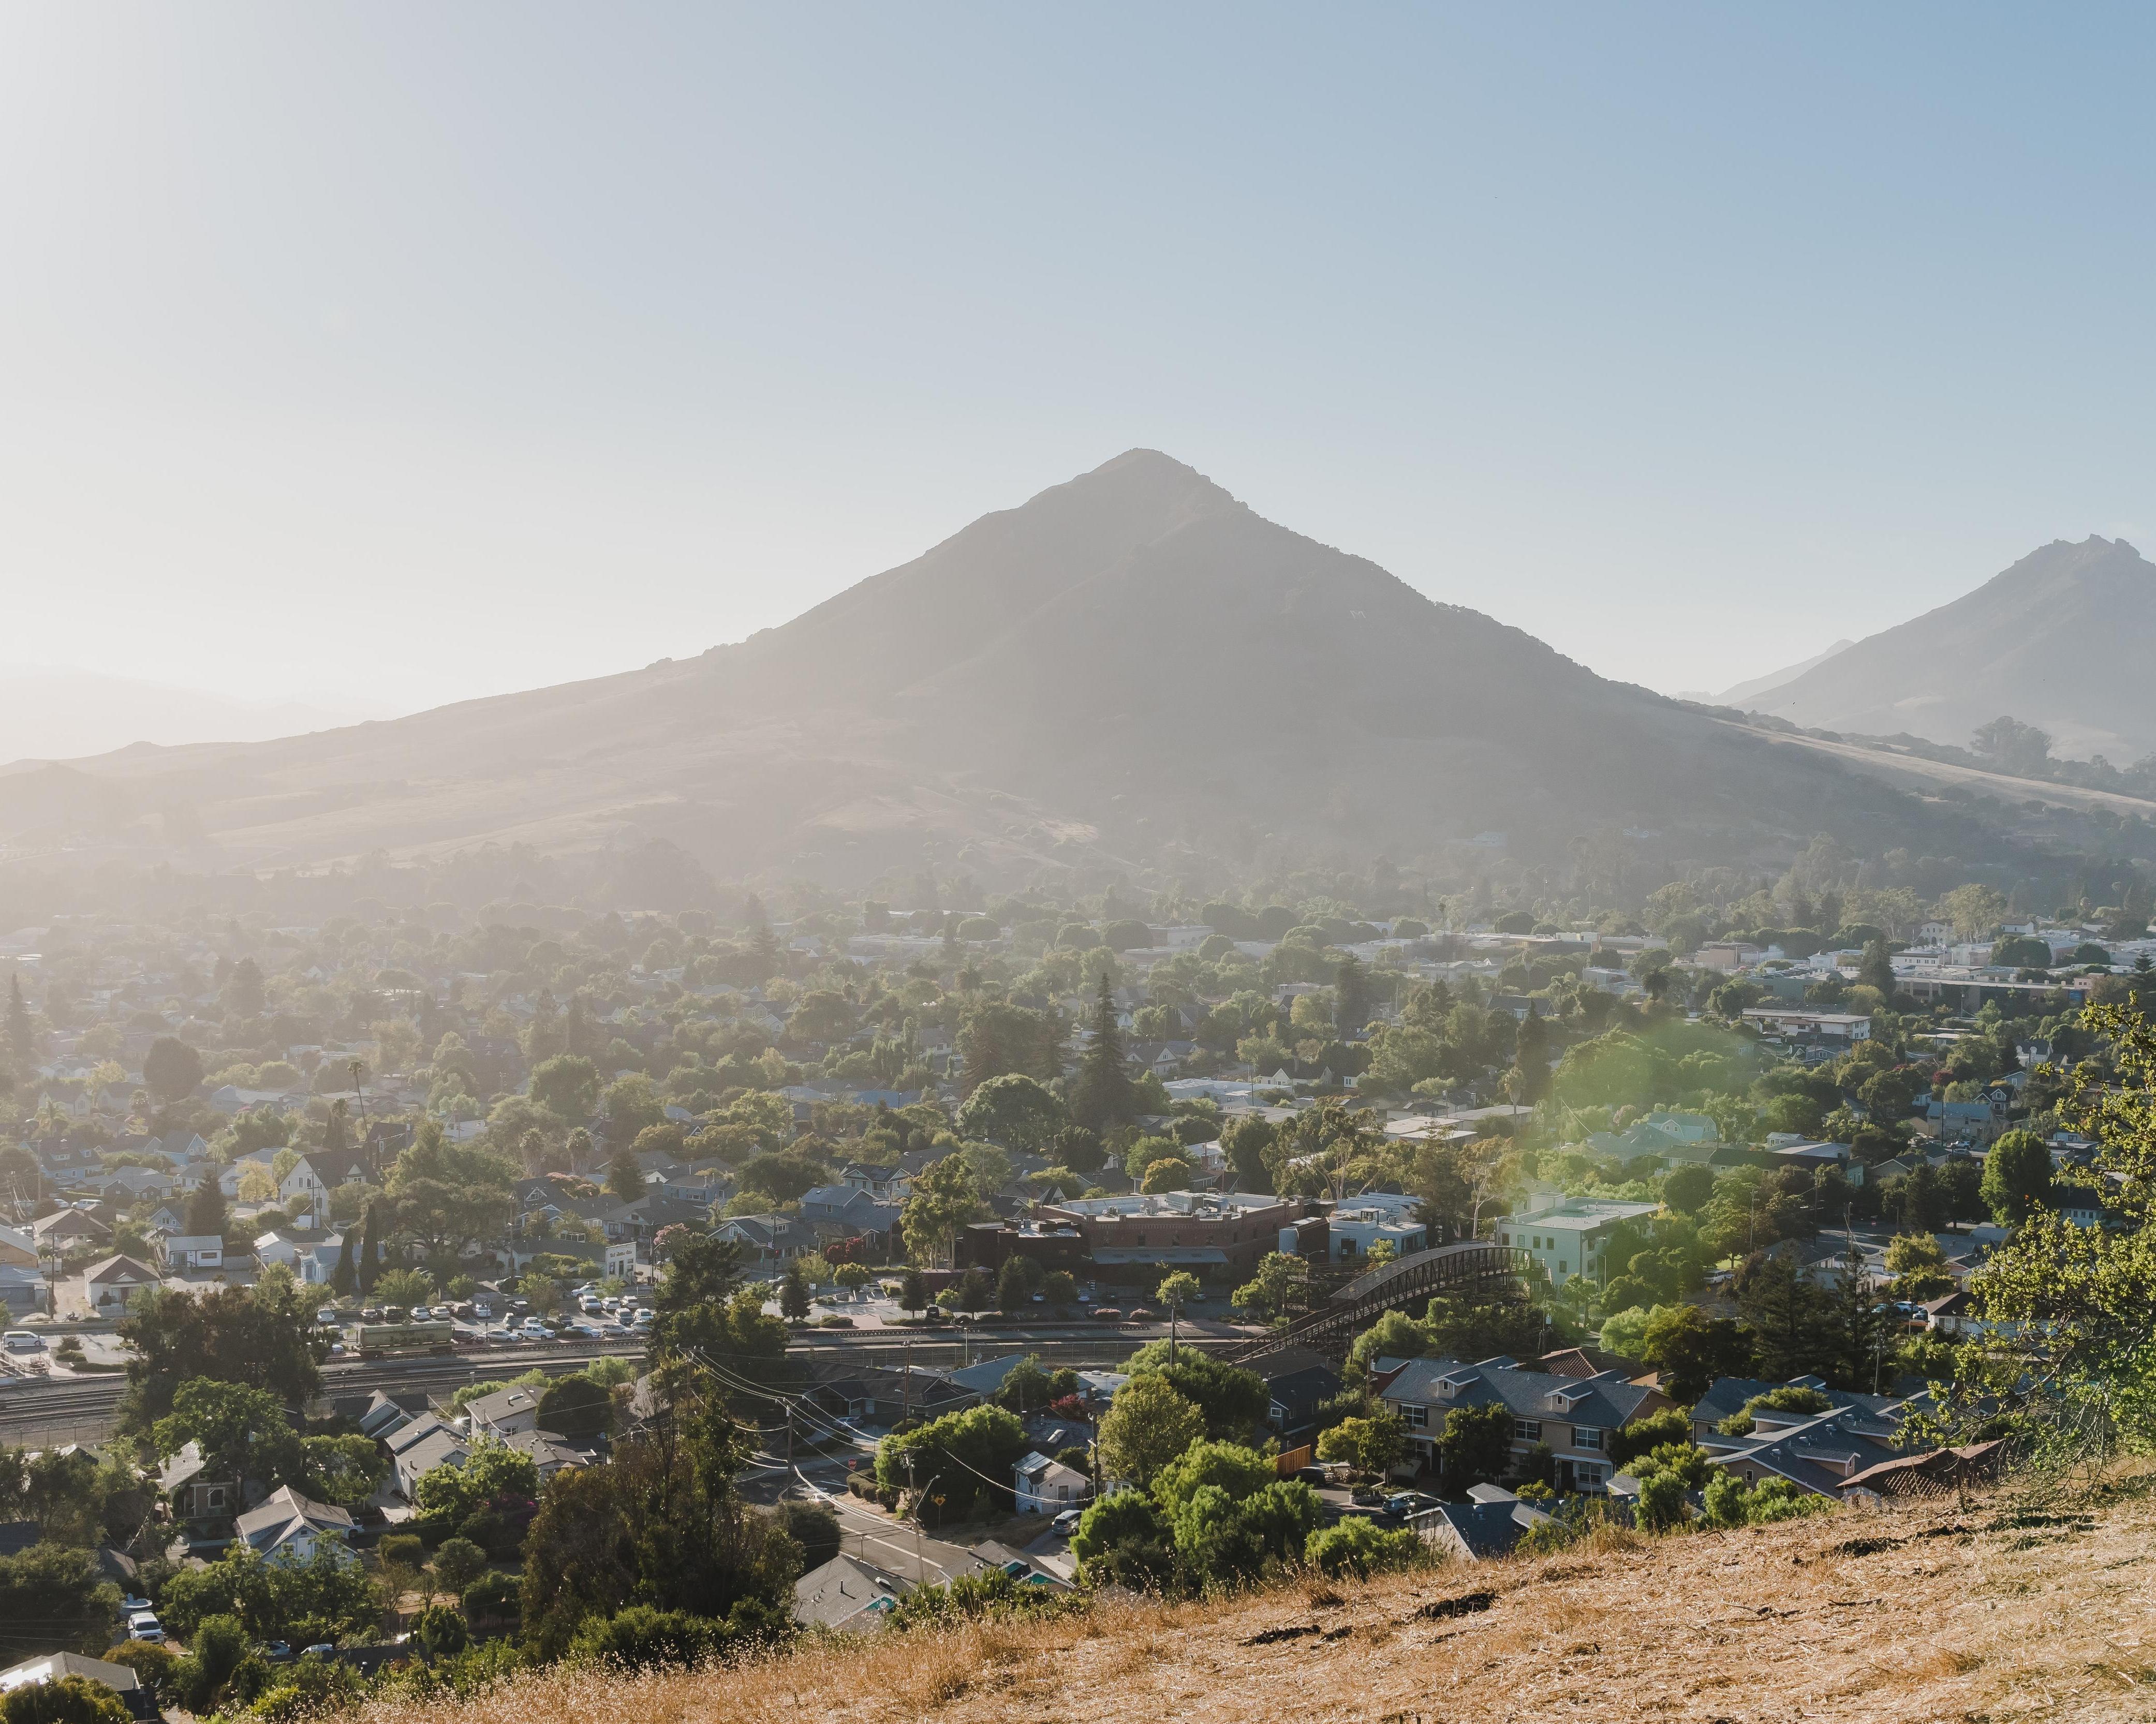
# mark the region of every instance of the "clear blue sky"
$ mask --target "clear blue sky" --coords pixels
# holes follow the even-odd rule
[[[1604,673],[1666,688],[1717,688],[1943,603],[2048,538],[2156,533],[2150,269],[2156,18],[2124,8],[1414,8],[490,5],[11,6],[0,14],[0,558],[9,660],[74,664],[262,695],[362,692],[401,707],[623,668],[742,636],[1130,445],[1164,448],[1276,519],[1537,634]]]

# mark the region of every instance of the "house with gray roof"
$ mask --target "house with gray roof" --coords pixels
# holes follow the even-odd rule
[[[347,1547],[356,1524],[351,1513],[339,1506],[312,1501],[287,1485],[234,1519],[235,1536],[266,1558],[296,1562],[307,1562],[323,1548]]]
[[[1612,1469],[1607,1457],[1610,1439],[1622,1426],[1676,1404],[1658,1389],[1630,1382],[1615,1371],[1581,1378],[1523,1368],[1509,1357],[1501,1356],[1470,1364],[1453,1360],[1378,1361],[1376,1390],[1386,1406],[1402,1419],[1414,1451],[1428,1468],[1435,1465],[1435,1443],[1452,1408],[1502,1405],[1512,1419],[1512,1454],[1517,1466],[1538,1446],[1548,1447],[1555,1460],[1559,1490],[1597,1494],[1606,1489]]]

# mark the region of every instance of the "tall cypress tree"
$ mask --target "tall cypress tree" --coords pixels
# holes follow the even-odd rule
[[[331,1285],[334,1291],[340,1298],[352,1296],[357,1290],[357,1274],[353,1244],[354,1231],[347,1226],[341,1239],[338,1260],[332,1274]]]
[[[1082,1057],[1073,1088],[1070,1109],[1074,1120],[1099,1133],[1133,1119],[1136,1111],[1133,1087],[1127,1066],[1107,971],[1103,970],[1101,976],[1091,1040]]]
[[[380,1222],[381,1205],[377,1203],[369,1204],[366,1213],[360,1259],[356,1269],[358,1290],[363,1295],[372,1291],[377,1277],[380,1249]]]
[[[26,1068],[34,1063],[35,1039],[33,1026],[21,988],[19,975],[11,977],[7,1026],[8,1048],[18,1064]]]

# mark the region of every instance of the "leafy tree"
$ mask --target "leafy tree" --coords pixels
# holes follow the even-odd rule
[[[51,1679],[20,1684],[0,1696],[0,1724],[131,1724],[132,1715],[117,1693],[105,1685],[80,1675],[70,1674]]]
[[[437,1551],[433,1567],[437,1581],[449,1593],[461,1596],[470,1586],[488,1570],[488,1560],[484,1551],[477,1544],[459,1536],[446,1539]]]
[[[1270,1396],[1263,1379],[1255,1373],[1188,1347],[1178,1350],[1173,1363],[1169,1363],[1169,1343],[1164,1340],[1149,1342],[1132,1354],[1124,1368],[1135,1378],[1144,1373],[1158,1377],[1204,1414],[1206,1434],[1212,1439],[1254,1439],[1265,1430],[1270,1410]]]
[[[36,1646],[95,1654],[110,1643],[110,1627],[120,1601],[118,1589],[104,1580],[90,1552],[40,1542],[12,1556],[0,1556],[0,1624],[37,1624]],[[10,1651],[26,1650],[18,1643],[10,1643]]]
[[[607,1121],[607,1134],[610,1141],[632,1142],[643,1129],[665,1122],[664,1102],[652,1079],[641,1072],[633,1072],[620,1077],[606,1087],[601,1098],[601,1110]]]
[[[1026,1274],[1027,1265],[1024,1260],[1014,1255],[1006,1260],[998,1273],[995,1297],[997,1308],[1007,1315],[1014,1314],[1028,1306],[1031,1301],[1031,1286]]]
[[[617,1445],[608,1466],[563,1470],[549,1480],[525,1542],[523,1610],[526,1639],[541,1656],[557,1655],[578,1639],[588,1624],[614,1637],[637,1632],[635,1610],[681,1613],[723,1622],[726,1642],[700,1655],[783,1639],[790,1630],[789,1613],[801,1551],[773,1520],[744,1504],[735,1483],[754,1445],[705,1378],[682,1373],[669,1376],[662,1416]]]
[[[1276,1135],[1273,1125],[1259,1114],[1243,1115],[1224,1129],[1220,1137],[1221,1148],[1235,1174],[1238,1190],[1256,1193],[1270,1193],[1273,1189],[1272,1175],[1265,1158],[1265,1152],[1272,1144]]]
[[[454,1257],[464,1247],[497,1235],[516,1214],[514,1185],[520,1172],[514,1162],[476,1144],[459,1145],[449,1142],[438,1121],[423,1121],[412,1144],[401,1153],[389,1176],[388,1188],[399,1230],[422,1244],[432,1256]]]
[[[954,1123],[962,1137],[985,1139],[1021,1153],[1035,1151],[1055,1141],[1067,1123],[1063,1105],[1035,1079],[1021,1072],[1009,1072],[988,1079],[973,1090],[958,1111]]]
[[[223,990],[223,1003],[228,1015],[242,1018],[260,1018],[265,1008],[265,988],[260,968],[253,957],[243,957],[234,964]]]
[[[537,1411],[539,1427],[573,1441],[590,1440],[607,1432],[612,1422],[612,1397],[608,1387],[583,1374],[575,1373],[554,1378],[542,1394]]]
[[[1401,1311],[1387,1311],[1358,1336],[1350,1347],[1348,1362],[1350,1377],[1368,1371],[1378,1358],[1415,1359],[1427,1356],[1430,1337],[1420,1325]]]
[[[275,1393],[203,1377],[182,1383],[175,1392],[172,1413],[156,1422],[151,1434],[157,1455],[172,1455],[191,1440],[198,1444],[210,1477],[259,1480],[270,1488],[300,1481],[303,1453],[300,1436]]]
[[[1168,1585],[1174,1574],[1173,1529],[1149,1496],[1135,1489],[1096,1500],[1084,1512],[1070,1543],[1083,1578],[1094,1584],[1111,1583],[1157,1590]]]
[[[1954,1279],[1946,1266],[1946,1255],[1933,1234],[1904,1234],[1897,1235],[1890,1243],[1885,1255],[1886,1266],[1895,1274],[1891,1290],[1898,1299],[1928,1301],[1944,1296],[1953,1289]]]
[[[1261,1320],[1279,1324],[1306,1305],[1310,1296],[1310,1272],[1308,1264],[1299,1257],[1273,1251],[1264,1256],[1252,1280],[1236,1289],[1235,1302]]]
[[[1014,1414],[998,1406],[980,1405],[937,1419],[911,1432],[888,1436],[880,1444],[875,1464],[877,1482],[890,1490],[912,1488],[926,1491],[934,1480],[942,1480],[945,1497],[970,1505],[979,1486],[1000,1493],[1003,1506],[1009,1506],[1012,1469],[1029,1446],[1023,1424]]]
[[[599,1092],[599,1074],[592,1060],[572,1053],[543,1060],[532,1069],[530,1087],[531,1100],[567,1123],[580,1123],[590,1120],[596,1111]]]
[[[1246,1446],[1226,1442],[1200,1440],[1190,1444],[1180,1455],[1160,1468],[1150,1481],[1149,1494],[1172,1521],[1180,1517],[1202,1489],[1217,1488],[1236,1501],[1253,1496],[1273,1482],[1278,1475],[1270,1459]]]
[[[2028,1220],[2035,1209],[2055,1206],[2053,1163],[2049,1148],[2035,1132],[2019,1129],[2003,1133],[1986,1155],[1980,1194],[1996,1220],[2003,1226],[2017,1226]]]
[[[1643,1530],[1651,1532],[1666,1532],[1681,1527],[1686,1516],[1686,1488],[1682,1479],[1670,1470],[1656,1470],[1642,1478],[1636,1510],[1637,1521]]]
[[[1345,1460],[1363,1471],[1381,1474],[1404,1453],[1406,1447],[1405,1427],[1398,1414],[1385,1413],[1368,1418],[1349,1418],[1320,1434],[1317,1446],[1317,1459],[1323,1461]]]
[[[1666,1205],[1680,1214],[1697,1215],[1703,1210],[1712,1194],[1715,1180],[1712,1168],[1698,1164],[1687,1164],[1671,1172],[1663,1182],[1660,1194]]]
[[[452,1656],[463,1650],[470,1639],[467,1627],[461,1613],[449,1605],[435,1602],[423,1608],[413,1619],[411,1634],[429,1660]]]
[[[957,1155],[947,1155],[927,1164],[916,1178],[901,1213],[901,1224],[909,1252],[919,1261],[932,1265],[949,1255],[957,1230],[988,1213],[963,1160]]]
[[[1621,1470],[1635,1456],[1647,1454],[1665,1444],[1690,1443],[1691,1434],[1690,1419],[1681,1408],[1670,1408],[1645,1418],[1628,1423],[1610,1436],[1607,1453],[1611,1465]]]
[[[930,1302],[926,1278],[918,1268],[909,1266],[901,1276],[898,1301],[901,1310],[911,1311],[926,1311]]]
[[[181,1383],[203,1378],[267,1391],[282,1405],[306,1405],[319,1391],[321,1343],[316,1337],[311,1309],[297,1285],[264,1279],[256,1288],[217,1287],[199,1295],[160,1290],[140,1300],[117,1328],[133,1351],[128,1367],[129,1389],[121,1408],[123,1429],[146,1435],[156,1421],[171,1413]]]
[[[530,1455],[497,1442],[475,1442],[465,1459],[438,1467],[421,1476],[414,1487],[413,1504],[421,1532],[437,1539],[459,1534],[491,1549],[514,1547],[514,1539],[503,1536],[503,1523],[519,1525],[527,1519],[540,1491],[536,1464]]]
[[[192,1095],[203,1080],[203,1070],[200,1054],[194,1048],[172,1036],[160,1036],[152,1042],[143,1059],[143,1080],[158,1102],[169,1106]]]
[[[1443,1428],[1433,1444],[1442,1477],[1449,1491],[1462,1491],[1473,1485],[1502,1478],[1511,1469],[1512,1423],[1509,1409],[1502,1404],[1449,1408]]]
[[[1119,1389],[1101,1424],[1096,1444],[1105,1473],[1147,1486],[1157,1474],[1205,1435],[1204,1414],[1163,1377],[1148,1373],[1134,1377]]]

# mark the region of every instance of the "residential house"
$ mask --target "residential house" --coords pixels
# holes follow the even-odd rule
[[[799,1578],[796,1583],[793,1617],[802,1627],[850,1633],[878,1630],[898,1603],[916,1588],[912,1580],[841,1553]]]
[[[382,1439],[391,1455],[398,1490],[408,1502],[413,1501],[418,1480],[439,1466],[460,1463],[469,1456],[469,1447],[455,1430],[432,1414],[414,1417]]]
[[[127,1665],[64,1650],[38,1654],[0,1672],[0,1695],[27,1685],[62,1680],[69,1677],[80,1678],[113,1691],[138,1724],[153,1724],[161,1716],[151,1691],[142,1686],[136,1671]]]
[[[1268,1394],[1267,1424],[1286,1443],[1291,1443],[1314,1424],[1322,1403],[1342,1393],[1344,1386],[1342,1377],[1322,1357],[1307,1348],[1281,1347],[1244,1362],[1242,1367],[1261,1378]]]
[[[1418,1199],[1398,1194],[1371,1194],[1342,1201],[1327,1216],[1327,1251],[1333,1262],[1353,1262],[1368,1258],[1378,1244],[1390,1244],[1396,1259],[1427,1248],[1430,1242],[1427,1227],[1413,1215]]]
[[[1676,1404],[1656,1388],[1631,1383],[1615,1371],[1583,1378],[1523,1368],[1502,1355],[1471,1364],[1452,1360],[1380,1361],[1373,1378],[1382,1400],[1402,1419],[1412,1448],[1425,1465],[1435,1466],[1435,1443],[1452,1408],[1500,1405],[1511,1412],[1515,1462],[1523,1461],[1538,1446],[1547,1448],[1554,1458],[1558,1489],[1597,1494],[1606,1487],[1613,1469],[1606,1458],[1611,1436],[1623,1425]]]
[[[305,1152],[287,1172],[279,1188],[280,1198],[290,1213],[304,1212],[326,1217],[330,1193],[342,1185],[365,1183],[371,1171],[365,1151],[321,1149]]]
[[[311,1560],[321,1549],[347,1549],[356,1525],[352,1516],[342,1507],[315,1502],[287,1485],[234,1519],[234,1536],[268,1559],[298,1563]]]
[[[90,1266],[81,1279],[81,1301],[95,1312],[125,1307],[135,1292],[144,1288],[156,1289],[162,1285],[162,1277],[151,1266],[123,1254],[109,1257]]]
[[[761,1263],[781,1261],[803,1255],[815,1246],[815,1236],[810,1225],[793,1216],[775,1215],[727,1217],[713,1229],[713,1238],[742,1245],[750,1262]]]
[[[1091,1484],[1086,1475],[1037,1452],[1029,1452],[1014,1467],[1015,1505],[1018,1513],[1056,1515],[1091,1501]]]
[[[529,1386],[511,1384],[467,1403],[465,1410],[470,1415],[473,1434],[483,1432],[501,1439],[537,1430],[541,1390]]]
[[[28,1226],[39,1249],[56,1249],[64,1255],[83,1248],[101,1244],[111,1239],[111,1228],[80,1208],[69,1207],[33,1221]]]
[[[1409,1526],[1442,1555],[1469,1561],[1493,1560],[1510,1554],[1527,1530],[1551,1522],[1552,1516],[1498,1485],[1484,1484],[1471,1487],[1469,1503],[1445,1504],[1410,1517]]]
[[[580,1468],[591,1464],[591,1457],[548,1433],[536,1429],[512,1434],[503,1440],[506,1447],[529,1455],[533,1460],[541,1485],[565,1468]]]
[[[224,1266],[223,1239],[221,1234],[192,1235],[175,1233],[164,1235],[155,1243],[161,1263],[167,1273],[177,1274],[218,1270]]]
[[[902,1205],[878,1200],[865,1191],[843,1183],[816,1187],[805,1193],[801,1199],[800,1216],[804,1221],[832,1223],[847,1229],[850,1234],[886,1236],[896,1227],[902,1213]]]
[[[209,1476],[198,1442],[190,1440],[174,1454],[163,1458],[159,1465],[158,1491],[172,1506],[175,1516],[183,1522],[222,1521],[238,1512],[242,1489],[237,1479]]]

